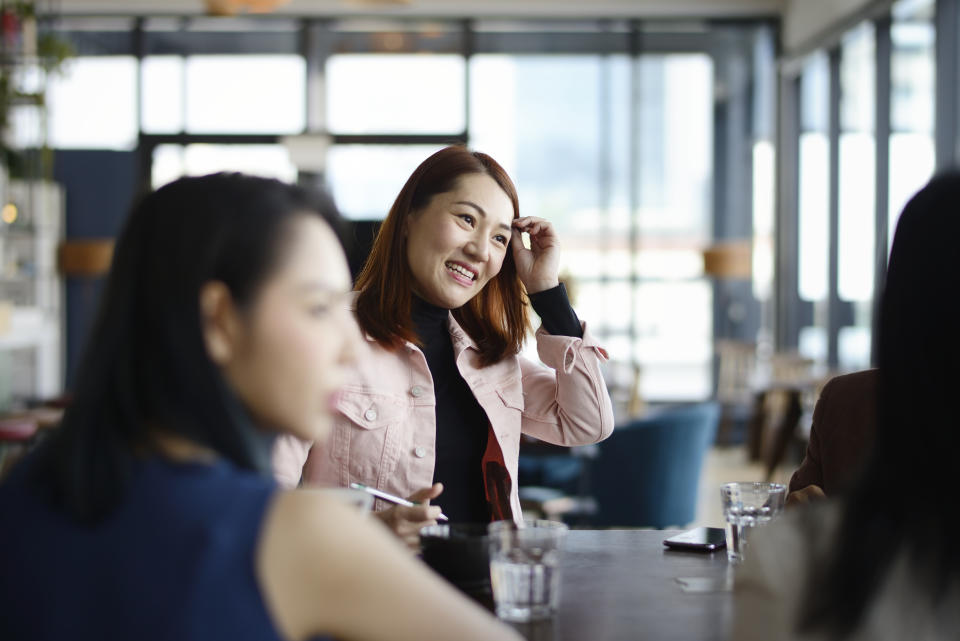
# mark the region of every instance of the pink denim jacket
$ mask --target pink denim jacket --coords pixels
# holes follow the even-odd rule
[[[403,497],[432,484],[435,458],[435,402],[433,381],[422,351],[410,342],[399,351],[387,351],[368,336],[369,351],[362,355],[338,399],[333,429],[326,441],[311,444],[287,435],[278,439],[273,452],[274,475],[282,486],[295,487],[303,475],[303,482],[331,486],[346,486],[355,481]],[[613,428],[612,404],[599,366],[608,357],[583,324],[583,338],[550,335],[541,328],[536,334],[538,354],[547,368],[516,355],[485,367],[479,367],[477,345],[450,315],[449,324],[457,366],[490,421],[491,436],[485,463],[491,452],[506,470],[502,502],[516,520],[521,514],[516,482],[521,432],[554,444],[569,446],[599,442],[610,435]],[[375,509],[385,509],[391,505],[377,498]],[[442,494],[436,502],[443,505]]]

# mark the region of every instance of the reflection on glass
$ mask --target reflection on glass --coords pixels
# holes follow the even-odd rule
[[[80,57],[68,61],[64,68],[64,73],[52,75],[46,97],[49,110],[49,139],[51,147],[64,149],[71,148],[129,150],[135,148],[138,137],[136,111],[136,86],[137,60],[131,56],[111,56],[107,57]]]
[[[798,340],[798,351],[804,357],[812,359],[816,362],[825,362],[827,357],[827,333],[825,327],[819,326],[808,326],[800,329]]]
[[[332,194],[344,217],[355,220],[383,220],[408,177],[421,162],[441,147],[430,146],[352,145],[338,145],[330,148],[327,153],[326,178]]]
[[[713,80],[713,61],[703,53],[689,55],[641,56],[635,70],[638,93],[639,126],[642,133],[639,137],[640,166],[638,170],[639,225],[642,235],[681,235],[691,241],[708,242],[712,236],[711,203],[712,196]]]
[[[841,129],[845,131],[874,131],[875,103],[875,31],[871,22],[865,22],[845,34],[842,45],[840,71],[841,93]]]
[[[840,299],[848,301],[870,301],[873,295],[875,230],[875,152],[873,135],[866,133],[843,133],[840,138],[839,159],[839,207],[838,236],[840,245],[838,259],[838,294]]]
[[[617,281],[606,283],[595,280],[577,282],[575,305],[578,313],[602,334],[618,331],[625,333],[629,331],[630,319],[630,285],[628,281]]]
[[[228,145],[192,144],[187,146],[171,145],[159,145],[154,152],[151,181],[154,189],[184,175],[202,175],[223,171],[237,171],[275,178],[288,182],[296,181],[297,169],[290,161],[286,148],[281,145]]]
[[[712,341],[712,289],[703,279],[701,249],[712,237],[713,67],[708,55],[686,54],[638,57],[583,55],[477,55],[470,59],[470,145],[493,154],[507,168],[519,186],[522,213],[548,218],[555,224],[563,242],[563,268],[580,282],[578,313],[589,322],[595,322],[603,340],[628,340],[609,331],[627,332],[635,319],[637,341],[611,353],[627,361],[632,357],[643,368],[643,393],[653,399],[692,399],[708,397],[711,383]],[[631,153],[629,130],[634,119],[641,133],[637,136],[638,148]],[[630,246],[630,227],[638,227],[644,245]],[[631,212],[631,180],[635,182],[635,210]],[[630,177],[631,155],[636,159],[636,174]],[[633,276],[641,281],[636,287],[630,283]]]
[[[763,140],[755,143],[753,150],[753,234],[752,284],[754,295],[759,301],[768,300],[772,294],[774,273],[775,189],[775,176],[776,170],[774,145],[770,142]]]
[[[875,31],[871,22],[865,22],[844,36],[841,53],[840,86],[841,131],[839,143],[838,193],[838,271],[837,294],[840,300],[861,303],[856,309],[852,326],[839,328],[837,360],[840,366],[846,368],[849,364],[868,365],[870,356],[871,310],[869,303],[872,299],[875,261],[876,213],[875,199],[876,189],[875,113],[876,105],[875,77],[876,73],[875,46]]]
[[[179,56],[147,56],[141,64],[141,128],[148,133],[178,133],[183,130],[184,120],[183,88],[184,84],[184,59]]]
[[[644,397],[670,400],[681,398],[704,399],[711,394],[711,375],[709,367],[704,367],[704,355],[712,356],[712,287],[707,281],[699,280],[683,282],[645,282],[636,286],[635,298],[638,340],[633,347],[634,358],[640,363],[645,374],[640,387]]]
[[[612,114],[627,111],[628,101],[602,105],[600,90],[604,82],[608,88],[629,86],[629,69],[623,56],[613,60],[591,55],[534,56],[478,55],[471,58],[470,115],[471,144],[476,148],[488,152],[500,161],[518,184],[522,213],[550,219],[563,240],[562,269],[580,279],[600,277],[604,266],[603,253],[620,239],[610,238],[604,231],[610,220],[610,209],[601,199],[601,172],[603,166],[623,168],[628,157],[625,147],[620,158],[602,158],[602,128]],[[624,278],[629,272],[615,272],[613,277]],[[582,260],[589,255],[597,256],[598,260]]]
[[[928,133],[893,133],[890,137],[890,189],[889,230],[888,243],[892,245],[895,228],[901,212],[911,197],[925,185],[935,171],[935,147],[933,136]]]
[[[935,30],[934,26],[935,0],[901,0],[893,4],[891,32],[891,118],[889,196],[890,200],[888,242],[892,243],[895,228],[901,211],[909,198],[925,184],[934,173],[935,165],[934,123],[935,83]]]
[[[870,367],[871,345],[871,329],[867,326],[842,327],[838,334],[838,362],[841,369],[847,371],[866,369]]]
[[[465,119],[464,85],[465,65],[463,56],[440,54],[344,54],[331,56],[326,64],[326,83],[328,128],[331,132],[347,134],[392,133],[461,133],[464,129]]]
[[[185,71],[187,104],[186,109],[186,130],[191,133],[299,133],[305,129],[305,61],[300,55],[242,55],[216,56],[198,55],[187,58]]]
[[[826,299],[828,291],[829,207],[829,144],[827,135],[817,132],[801,134],[799,145],[799,247],[798,284],[800,298],[809,301]]]
[[[672,248],[668,246],[660,248],[641,248],[634,256],[635,271],[641,278],[671,280],[683,280],[703,277],[703,255],[701,250],[682,248]]]

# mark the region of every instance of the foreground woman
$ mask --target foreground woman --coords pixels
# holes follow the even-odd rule
[[[956,294],[960,289],[960,272],[955,259],[956,238],[960,235],[960,173],[949,173],[936,178],[910,200],[900,217],[894,237],[878,319],[877,427],[873,448],[862,473],[846,495],[792,512],[751,539],[750,557],[737,577],[734,640],[834,640],[895,641],[911,639],[930,641],[956,640],[960,634],[960,550],[955,539],[960,522],[953,495],[960,430],[956,401],[960,380],[960,306]]]
[[[276,182],[233,174],[181,179],[146,197],[134,210],[118,242],[114,262],[88,352],[76,376],[75,399],[57,433],[17,467],[0,490],[0,626],[4,640],[114,639],[163,640],[309,639],[327,635],[342,639],[513,639],[517,636],[414,562],[383,528],[319,492],[279,492],[267,475],[272,436],[282,432],[322,442],[331,429],[330,409],[360,340],[343,302],[350,284],[345,260],[331,227],[321,218],[332,213],[297,189]]]
[[[561,446],[593,443],[608,437],[614,425],[611,404],[599,367],[606,355],[574,313],[558,280],[559,242],[549,221],[520,215],[516,188],[502,167],[488,155],[450,146],[425,159],[406,182],[382,225],[371,254],[357,282],[356,317],[372,354],[349,373],[343,394],[337,399],[333,438],[312,444],[284,438],[274,456],[279,480],[293,485],[302,480],[338,486],[358,482],[420,502],[436,498],[451,521],[480,522],[521,517],[516,480],[521,432]],[[441,511],[435,506],[399,507],[377,500],[378,514],[402,538],[414,546],[419,528],[433,522]],[[527,296],[544,323],[536,335],[539,356],[547,368],[518,357],[528,326]],[[530,247],[525,249],[521,234],[529,234]]]

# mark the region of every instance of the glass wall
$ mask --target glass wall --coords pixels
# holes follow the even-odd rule
[[[703,275],[701,251],[712,239],[713,64],[708,54],[629,55],[559,55],[551,56],[482,54],[471,58],[470,144],[499,158],[520,186],[522,213],[551,219],[564,241],[562,272],[574,285],[578,307],[615,354],[642,367],[641,392],[646,398],[662,400],[705,398],[711,394],[712,330],[712,288]],[[629,134],[634,121],[641,133],[632,143]],[[628,170],[634,161],[633,184]]]
[[[704,274],[702,251],[719,238],[752,241],[755,202],[769,209],[770,171],[755,173],[753,162],[770,165],[775,155],[767,140],[752,140],[754,118],[773,123],[773,102],[758,99],[750,70],[774,67],[773,48],[755,48],[756,33],[774,34],[771,24],[672,23],[581,20],[479,20],[475,21],[238,19],[147,18],[125,34],[66,26],[81,52],[52,106],[54,145],[137,150],[144,182],[158,186],[183,175],[235,169],[290,180],[325,181],[346,217],[366,224],[383,218],[412,169],[429,154],[450,143],[464,143],[497,157],[518,184],[522,214],[546,217],[555,223],[563,241],[562,272],[580,313],[610,352],[609,374],[612,387],[636,389],[649,401],[700,400],[713,394],[716,284]],[[743,310],[738,339],[757,340],[754,289],[725,289],[723,309]],[[308,171],[295,165],[284,141],[305,134],[322,141]],[[70,91],[81,92],[96,114],[70,113]],[[767,212],[759,217],[768,246],[772,223]],[[733,167],[743,178],[739,188],[725,185]],[[766,264],[759,287],[769,289],[769,255]],[[718,221],[729,209],[740,222]],[[94,115],[105,129],[89,127]]]
[[[827,54],[820,52],[811,57],[804,66],[801,78],[801,92],[799,156],[799,195],[798,282],[799,298],[813,307],[812,323],[800,328],[798,349],[802,355],[823,362],[827,355],[827,340],[829,279],[830,213],[829,178],[830,172],[829,127],[829,67]]]
[[[866,19],[837,38],[836,43],[807,55],[799,75],[799,133],[797,158],[781,159],[786,167],[796,162],[799,245],[797,264],[781,263],[781,269],[796,270],[799,302],[783,291],[784,309],[796,307],[805,320],[796,344],[800,352],[835,370],[846,371],[868,368],[872,364],[873,312],[897,221],[904,204],[934,175],[938,145],[955,146],[957,141],[938,140],[936,129],[937,46],[936,0],[901,0],[892,3],[889,15]],[[835,255],[831,256],[831,229],[837,230]],[[780,336],[780,348],[791,348],[790,337]],[[836,128],[829,118],[832,113],[839,114]],[[956,92],[955,78],[944,89]],[[877,248],[878,239],[887,238],[887,246]],[[790,216],[790,205],[780,208],[783,215]],[[949,68],[956,68],[956,61],[944,60]],[[829,161],[836,149],[836,167]],[[797,61],[781,69],[798,68]],[[793,123],[780,123],[789,132]],[[957,37],[948,29],[947,38]],[[836,274],[830,273],[835,260]]]
[[[837,363],[843,371],[869,368],[871,353],[871,305],[873,300],[876,172],[876,160],[874,116],[876,111],[876,89],[875,38],[873,24],[865,23],[845,35],[840,52],[840,123],[838,181],[838,268],[836,289],[838,304],[852,311],[839,325],[837,343]]]
[[[895,3],[892,10],[891,41],[891,108],[889,206],[889,242],[892,243],[895,227],[903,207],[912,195],[924,185],[934,173],[935,163],[934,125],[935,35],[934,20],[935,0],[902,0]]]

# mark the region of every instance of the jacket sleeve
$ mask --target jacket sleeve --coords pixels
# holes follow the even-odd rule
[[[822,489],[824,485],[823,474],[821,463],[820,431],[825,419],[824,415],[829,405],[829,394],[833,389],[832,380],[824,386],[816,403],[813,416],[810,435],[804,459],[790,479],[788,491],[794,492],[811,485],[817,485]]]
[[[536,333],[538,353],[545,367],[520,358],[524,403],[521,432],[551,443],[567,446],[595,443],[607,438],[612,432],[614,419],[610,397],[599,364],[607,359],[607,354],[596,342],[588,330],[586,323],[582,323],[583,338],[549,335],[542,327]]]
[[[302,470],[312,446],[310,442],[302,440],[291,435],[281,435],[275,439],[272,455],[272,464],[274,477],[280,487],[286,489],[294,489],[300,484]]]

